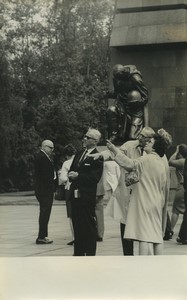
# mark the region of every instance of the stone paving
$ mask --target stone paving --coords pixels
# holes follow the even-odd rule
[[[69,225],[69,221],[66,215],[66,207],[64,201],[54,201],[54,202],[49,225],[49,236],[55,243],[48,245],[36,245],[35,242],[38,230],[38,215],[39,209],[38,204],[33,194],[33,193],[16,193],[12,194],[0,194],[0,226],[1,230],[0,237],[0,257],[21,257],[56,256],[72,256],[73,252],[73,247],[66,244],[71,240],[71,235]],[[97,247],[97,256],[122,256],[122,250],[119,232],[119,223],[109,217],[105,217],[105,233],[103,242],[98,242]],[[187,245],[177,245],[176,240],[177,235],[182,219],[181,215],[175,229],[175,233],[172,240],[164,242],[164,255],[187,255]],[[137,253],[137,245],[135,242],[135,256]],[[171,205],[169,208],[169,212],[171,212]]]

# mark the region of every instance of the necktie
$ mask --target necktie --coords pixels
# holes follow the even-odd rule
[[[85,150],[82,155],[79,161],[79,165],[82,163],[85,158],[88,151],[86,150]]]

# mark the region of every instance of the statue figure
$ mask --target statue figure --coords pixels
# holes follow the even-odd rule
[[[113,84],[114,90],[112,94],[108,96],[116,99],[115,105],[109,107],[107,111],[108,138],[112,141],[118,143],[118,144],[123,143],[129,140],[137,139],[138,136],[144,126],[148,126],[148,113],[147,108],[148,96],[148,92],[143,82],[141,73],[137,70],[136,66],[132,65],[124,65],[116,64],[113,69]]]

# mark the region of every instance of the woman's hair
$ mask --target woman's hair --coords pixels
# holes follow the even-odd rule
[[[157,131],[157,134],[154,135],[154,139],[155,141],[153,147],[156,153],[161,157],[163,157],[167,150],[170,145],[171,147],[172,139],[171,135],[162,128]]]
[[[179,147],[179,153],[184,157],[182,158],[187,158],[187,145],[185,144],[180,144]]]
[[[75,154],[76,150],[72,144],[69,144],[65,146],[63,150],[63,155],[66,156],[71,156]]]

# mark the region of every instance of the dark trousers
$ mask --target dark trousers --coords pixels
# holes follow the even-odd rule
[[[183,217],[183,221],[182,221],[179,233],[179,236],[182,241],[187,240],[187,192],[185,192],[184,195],[185,207],[185,211]]]
[[[51,195],[45,195],[47,196],[41,195],[36,195],[37,199],[39,202],[40,207],[39,218],[39,227],[38,238],[42,239],[46,237],[48,237],[48,224],[51,212],[53,200],[53,193],[49,194]]]
[[[133,256],[133,240],[124,239],[123,236],[124,238],[125,228],[125,224],[120,223],[121,240],[122,243],[123,253],[124,256]]]
[[[95,213],[95,205],[87,203],[87,204],[80,202],[82,201],[77,199],[72,201],[72,220],[74,232],[74,256],[95,256],[96,254],[97,233],[97,229]]]
[[[76,240],[76,238],[75,237],[74,246],[74,256],[95,256],[96,254],[96,240],[85,240],[87,241],[80,240]]]

